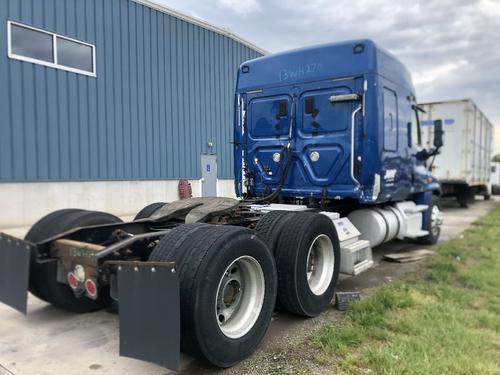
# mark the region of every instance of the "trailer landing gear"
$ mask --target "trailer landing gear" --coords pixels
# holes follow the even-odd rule
[[[461,185],[457,187],[456,198],[461,208],[468,208],[470,204],[474,202],[474,196],[472,191],[470,187],[466,185]]]

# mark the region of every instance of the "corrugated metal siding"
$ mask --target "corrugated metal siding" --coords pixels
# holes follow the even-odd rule
[[[128,0],[1,0],[0,5],[0,139],[0,181],[84,180],[200,178],[200,153],[208,151],[207,142],[214,141],[213,151],[219,155],[219,177],[232,177],[232,127],[233,93],[237,69],[241,62],[261,55],[257,52],[227,37]],[[97,78],[90,77],[9,59],[7,55],[7,20],[12,20],[95,44],[96,52]]]

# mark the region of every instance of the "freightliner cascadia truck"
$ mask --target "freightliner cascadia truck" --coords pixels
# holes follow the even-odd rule
[[[393,56],[368,39],[312,47],[263,57],[243,63],[239,68],[235,96],[234,135],[234,158],[235,190],[240,199],[222,198],[193,198],[167,203],[154,203],[144,208],[132,222],[125,222],[108,213],[71,209],[58,210],[40,219],[21,240],[4,234],[0,236],[0,301],[26,314],[28,290],[37,297],[60,308],[76,313],[86,313],[105,308],[114,300],[119,304],[120,354],[177,369],[181,351],[219,367],[228,367],[251,355],[264,337],[277,301],[282,309],[303,317],[315,317],[330,306],[340,272],[356,275],[372,266],[372,247],[396,238],[433,244],[438,240],[442,218],[439,200],[440,186],[426,164],[442,145],[442,127],[439,121],[435,124],[434,146],[430,149],[421,148],[419,110],[408,70]]]

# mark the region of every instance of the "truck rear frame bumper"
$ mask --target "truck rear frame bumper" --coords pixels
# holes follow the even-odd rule
[[[180,318],[179,281],[175,269],[175,263],[162,262],[120,261],[105,261],[102,267],[115,276],[118,288],[120,340],[120,355],[154,363],[173,370],[178,370],[180,361]],[[38,251],[36,244],[0,233],[0,301],[26,315],[31,261],[35,259]]]

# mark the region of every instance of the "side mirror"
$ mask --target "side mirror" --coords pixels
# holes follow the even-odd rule
[[[433,144],[436,149],[438,149],[442,147],[444,143],[443,140],[443,136],[444,132],[442,122],[442,120],[435,120],[434,123],[434,140]]]

